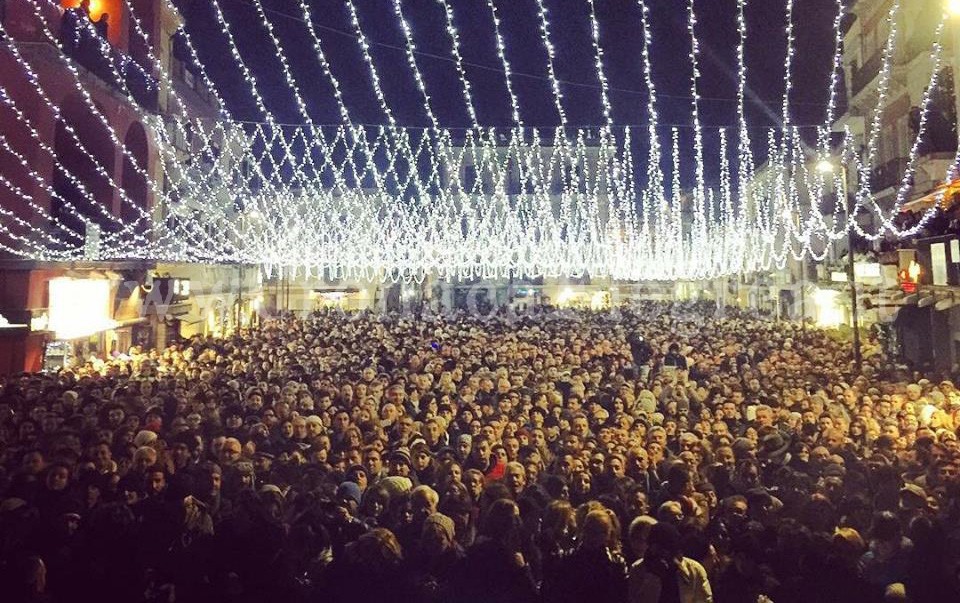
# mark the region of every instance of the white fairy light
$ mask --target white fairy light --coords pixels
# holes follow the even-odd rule
[[[668,231],[668,203],[664,188],[664,180],[661,163],[662,153],[658,130],[659,121],[657,93],[652,71],[651,47],[653,42],[649,19],[650,10],[646,0],[638,0],[641,15],[642,37],[642,60],[644,80],[647,93],[647,109],[648,119],[647,132],[649,143],[647,166],[648,187],[645,197],[650,205],[655,205],[648,199],[652,197],[656,202],[657,220],[653,227],[655,231]],[[652,207],[645,210],[645,221],[650,218],[646,217],[652,212]]]
[[[344,102],[339,81],[333,73],[322,47],[321,40],[317,34],[312,19],[309,7],[306,0],[298,0],[303,16],[303,21],[310,36],[316,55],[318,61],[324,74],[330,82],[333,89],[333,92],[343,123],[349,125],[351,121],[350,113]]]
[[[699,108],[700,97],[699,92],[699,41],[696,35],[696,28],[697,22],[695,7],[695,0],[688,0],[688,30],[691,41],[691,47],[690,58],[692,67],[691,86],[691,110],[694,127],[694,141],[696,176],[696,188],[694,192],[694,220],[696,230],[701,231],[707,226],[703,215],[705,198],[705,173],[703,139]]]
[[[307,125],[312,125],[313,121],[310,116],[305,103],[298,86],[292,74],[282,45],[275,35],[273,26],[268,18],[260,0],[252,0],[255,9],[276,52],[287,87],[291,90],[301,117]]]
[[[768,176],[755,172],[746,110],[746,0],[737,1],[737,128],[719,129],[719,157],[706,157],[700,111],[700,49],[694,0],[687,1],[691,68],[692,155],[681,149],[679,129],[672,128],[672,177],[668,181],[663,170],[649,6],[641,0],[643,76],[647,91],[646,180],[641,186],[634,174],[631,128],[615,131],[594,0],[588,0],[587,11],[603,116],[599,139],[588,129],[568,130],[545,0],[537,0],[538,29],[548,55],[546,74],[561,123],[550,138],[533,129],[524,133],[496,5],[486,0],[494,23],[495,50],[503,67],[515,130],[509,133],[480,127],[451,3],[440,0],[470,127],[454,145],[451,130],[440,128],[418,61],[420,55],[400,0],[394,0],[394,11],[405,40],[405,53],[431,124],[430,129],[398,128],[386,101],[354,1],[347,0],[349,16],[388,127],[374,128],[354,124],[319,38],[307,0],[298,0],[318,64],[331,84],[342,124],[335,127],[317,126],[310,117],[304,95],[306,81],[295,73],[261,0],[251,4],[276,53],[303,124],[282,126],[266,107],[219,5],[214,6],[221,32],[265,123],[235,123],[184,29],[182,36],[201,80],[220,103],[221,120],[189,118],[164,65],[158,61],[128,0],[128,7],[131,31],[148,44],[146,70],[100,44],[122,94],[133,101],[120,75],[133,69],[156,75],[162,108],[172,114],[159,119],[133,106],[155,144],[156,170],[131,160],[153,194],[154,206],[133,223],[147,228],[144,235],[125,223],[117,233],[104,233],[103,257],[135,257],[190,261],[240,261],[261,264],[266,274],[329,275],[414,283],[435,272],[440,278],[585,274],[636,279],[700,279],[784,266],[788,258],[817,257],[811,242],[842,237],[837,203],[833,227],[800,200],[819,197],[825,179],[808,170],[790,112],[795,51],[793,0],[788,2],[782,127],[767,134]],[[18,256],[49,259],[84,259],[83,237],[50,215],[2,172],[0,187],[24,202],[23,217],[0,207],[0,249],[19,246]],[[56,193],[5,138],[0,143],[14,160],[10,163],[58,201],[72,225],[90,220]],[[116,145],[120,140],[85,88],[69,58],[64,58],[71,84]],[[82,180],[61,164],[36,129],[30,139],[88,202],[94,198]],[[927,114],[941,64],[939,44],[934,47],[932,81],[924,97],[914,152],[927,131]],[[901,235],[865,187],[857,192],[857,211],[869,205],[883,223],[881,231]],[[861,173],[872,171],[876,153],[857,158],[849,135],[845,140],[841,157]],[[917,154],[913,152],[894,207],[898,209],[909,188]],[[719,188],[706,189],[706,161],[719,162]],[[735,187],[728,153],[734,131],[738,148]],[[697,180],[687,196],[681,189],[681,174],[689,168]],[[118,190],[122,205],[132,203],[106,170],[93,170]],[[29,130],[29,120],[6,95],[0,99]],[[882,71],[889,71],[896,28],[893,24]],[[211,200],[241,201],[244,212]],[[96,219],[118,222],[108,210]],[[54,228],[40,230],[31,225],[48,221]],[[13,55],[30,78],[31,66]],[[827,114],[832,116],[835,97],[832,89]],[[847,225],[862,232],[853,214]],[[837,29],[844,4],[838,0]]]
[[[381,87],[378,73],[371,56],[369,43],[361,27],[357,10],[353,0],[346,0],[346,4],[350,15],[351,23],[358,40],[364,62],[366,63],[375,95],[388,122],[391,127],[396,127],[396,122],[391,109],[387,103],[385,96]]]
[[[275,126],[275,120],[273,115],[266,107],[263,99],[259,91],[257,80],[250,71],[242,57],[237,46],[232,33],[219,4],[221,0],[211,0],[210,4],[213,8],[219,26],[228,44],[229,51],[234,59],[236,64],[241,71],[259,111],[266,121],[270,126]]]
[[[405,40],[405,51],[408,63],[414,76],[417,87],[423,97],[423,106],[426,114],[434,129],[440,131],[440,125],[431,106],[431,98],[427,90],[425,82],[419,69],[416,60],[416,47],[411,29],[403,14],[402,9],[401,0],[392,0],[393,8]]]
[[[446,30],[451,42],[451,51],[454,57],[456,67],[461,84],[464,100],[469,118],[473,128],[479,128],[479,122],[475,109],[471,91],[471,85],[463,66],[463,59],[460,50],[460,40],[459,33],[455,25],[454,12],[447,0],[437,0],[438,4],[443,8],[445,14],[446,24]]]
[[[829,87],[829,97],[825,125],[821,137],[819,151],[823,154],[828,153],[829,133],[833,126],[841,76],[843,53],[843,33],[842,24],[845,13],[844,0],[836,0],[837,12],[833,25],[834,31],[834,50]]]
[[[750,191],[747,185],[754,173],[754,163],[751,145],[751,140],[745,112],[745,102],[747,82],[747,70],[745,56],[745,50],[748,33],[745,12],[747,0],[738,0],[737,15],[738,32],[739,36],[737,50],[738,82],[737,87],[737,109],[739,148],[737,174],[737,189],[740,200],[738,211],[743,215],[751,205],[750,198]]]
[[[537,11],[538,15],[541,39],[547,54],[547,72],[553,94],[554,101],[559,117],[561,127],[566,127],[567,123],[567,117],[563,105],[563,97],[555,70],[555,48],[551,40],[547,15],[548,11],[543,0],[535,0],[537,5]]]
[[[505,79],[506,88],[510,102],[512,116],[514,124],[518,127],[523,127],[523,121],[521,117],[518,101],[513,89],[513,85],[511,79],[511,67],[506,55],[505,45],[500,30],[500,22],[496,6],[493,0],[486,0],[493,21],[496,51],[503,67]]]
[[[597,75],[600,85],[600,95],[604,122],[607,128],[611,128],[613,124],[612,109],[609,97],[608,83],[603,64],[603,50],[600,44],[600,34],[599,25],[597,20],[594,0],[587,0],[589,8],[589,16],[591,28],[591,38],[593,46],[595,59],[595,67],[597,71]]]
[[[782,127],[784,132],[789,135],[791,132],[790,127],[791,123],[790,116],[790,95],[793,83],[794,34],[794,21],[793,17],[794,9],[794,0],[787,0],[786,5],[786,43],[787,47],[784,65],[784,91],[782,109]]]

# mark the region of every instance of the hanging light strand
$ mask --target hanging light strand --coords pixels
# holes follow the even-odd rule
[[[535,0],[537,5],[537,9],[541,39],[547,54],[547,69],[548,77],[553,94],[554,101],[560,121],[560,126],[564,128],[567,126],[567,117],[563,105],[563,97],[559,81],[556,75],[555,66],[555,48],[551,40],[550,33],[548,15],[548,11],[545,5],[545,0]]]
[[[523,122],[520,111],[518,100],[513,88],[511,67],[506,54],[506,50],[500,29],[500,21],[497,9],[494,0],[486,0],[488,6],[491,14],[493,25],[496,51],[503,67],[506,88],[509,99],[513,121],[516,126],[522,128]]]

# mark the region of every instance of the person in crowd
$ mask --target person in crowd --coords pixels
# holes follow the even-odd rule
[[[558,602],[595,601],[599,603],[625,603],[627,593],[627,571],[620,549],[619,526],[612,511],[594,503],[599,507],[588,512],[580,525],[577,547],[549,572],[545,574],[542,590],[545,599]]]
[[[684,603],[712,603],[713,597],[707,573],[703,566],[695,560],[683,556],[680,532],[671,523],[657,522],[652,525],[641,523],[636,526],[638,533],[634,538],[643,543],[644,555],[630,570],[628,600],[632,603],[639,603],[669,601],[678,601]]]
[[[412,315],[321,312],[265,318],[254,327],[220,338],[197,336],[154,350],[139,349],[52,373],[0,376],[0,591],[16,600],[121,602],[374,600],[446,603],[607,600],[734,603],[908,600],[915,602],[960,600],[960,397],[955,374],[921,374],[905,370],[867,335],[862,372],[856,371],[850,347],[824,331],[698,302],[639,302],[613,313],[540,309],[531,316]]]

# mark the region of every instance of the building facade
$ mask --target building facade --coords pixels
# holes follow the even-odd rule
[[[893,207],[917,137],[923,101],[933,69],[931,55],[936,39],[936,30],[944,8],[943,0],[913,0],[901,3],[887,93],[881,105],[882,66],[892,24],[888,17],[893,0],[856,0],[843,24],[843,65],[845,110],[835,124],[835,131],[850,129],[862,154],[868,152],[870,132],[876,110],[882,109],[875,166],[869,175],[869,185],[880,207],[889,212]],[[917,367],[947,371],[954,370],[960,360],[960,308],[954,300],[960,300],[960,282],[955,281],[960,259],[956,229],[950,234],[949,217],[939,214],[917,237],[899,241],[888,240],[874,253],[882,278],[865,286],[861,283],[862,316],[866,317],[865,324],[886,324],[896,336],[898,349],[903,359]],[[916,157],[914,179],[900,219],[908,224],[937,201],[925,202],[916,199],[937,199],[957,151],[957,101],[954,89],[954,75],[960,64],[960,19],[955,18],[946,24],[941,69],[937,72],[938,85],[931,96],[926,129]],[[820,278],[840,281],[836,265],[822,268]],[[865,220],[860,223],[870,231],[880,227]],[[850,189],[858,184],[851,172]]]
[[[159,299],[152,285],[154,277],[166,276],[189,282],[190,275],[176,273],[187,268],[157,266],[149,261],[63,262],[25,260],[14,253],[16,236],[29,232],[53,239],[70,236],[95,250],[100,233],[129,224],[131,235],[147,242],[150,221],[166,219],[156,214],[155,195],[167,185],[149,121],[177,112],[190,118],[218,116],[217,97],[204,87],[177,34],[183,20],[172,4],[163,0],[94,0],[82,4],[77,0],[4,3],[0,44],[0,205],[4,212],[4,239],[0,258],[0,374],[53,368],[68,359],[125,352],[130,346],[161,347],[179,333],[181,322],[171,312],[188,299]],[[176,148],[186,159],[192,151],[187,140]],[[254,301],[258,292],[250,287],[247,298]],[[228,283],[231,266],[219,280]],[[173,86],[160,85],[161,76]]]
[[[929,84],[932,70],[931,52],[936,40],[936,32],[944,4],[942,0],[914,0],[902,3],[896,22],[897,34],[894,45],[888,89],[880,106],[883,58],[890,34],[891,24],[888,17],[893,0],[856,0],[844,22],[843,59],[845,111],[836,122],[835,129],[839,131],[848,128],[856,139],[857,147],[867,153],[874,114],[880,108],[882,113],[875,166],[870,175],[870,185],[881,207],[888,209],[892,207],[908,164],[911,150],[917,137],[924,94]],[[938,73],[938,85],[932,96],[925,135],[919,149],[912,189],[916,197],[925,194],[941,184],[954,157],[957,145],[956,126],[956,103],[953,84],[957,53],[954,34],[960,23],[950,22],[946,31],[942,65]]]

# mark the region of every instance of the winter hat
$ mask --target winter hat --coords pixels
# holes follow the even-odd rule
[[[336,497],[341,500],[349,500],[354,502],[358,505],[360,504],[362,496],[359,485],[352,481],[344,481],[338,486],[336,493]]]
[[[276,485],[272,484],[265,484],[260,488],[259,492],[262,494],[266,494],[268,493],[283,498],[284,494],[282,490]]]
[[[401,476],[388,476],[378,481],[377,485],[383,486],[391,497],[410,491],[413,486],[411,481],[409,478]]]
[[[823,477],[844,477],[846,473],[845,467],[843,465],[836,463],[827,463],[823,468],[821,472]]]
[[[641,391],[637,397],[637,403],[640,408],[648,413],[653,413],[656,409],[656,397],[652,391],[645,389]]]
[[[409,450],[405,447],[401,447],[394,451],[390,456],[390,460],[398,460],[404,463],[409,466],[412,466],[411,457]]]
[[[455,524],[451,518],[439,512],[438,513],[434,513],[427,517],[424,523],[423,529],[426,530],[428,526],[435,525],[439,527],[451,542],[455,539]]]

